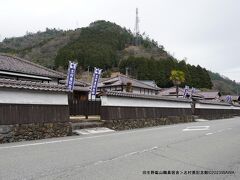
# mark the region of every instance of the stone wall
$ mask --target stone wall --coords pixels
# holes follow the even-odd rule
[[[163,125],[167,125],[172,124],[189,122],[193,122],[194,120],[193,116],[168,116],[170,117],[166,117],[151,119],[138,119],[112,120],[108,120],[104,122],[104,127],[107,127],[111,129],[118,130],[125,130],[139,128],[156,126]]]
[[[71,124],[68,122],[58,122],[54,123],[39,123],[25,124],[5,125],[0,125],[0,143],[14,142],[28,140],[32,140],[48,138],[55,137],[60,137],[72,135],[72,131]]]

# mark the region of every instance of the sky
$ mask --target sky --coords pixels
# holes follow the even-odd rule
[[[140,28],[140,33],[144,32],[151,38],[157,41],[159,44],[164,46],[167,51],[179,60],[186,59],[187,63],[204,67],[209,70],[219,73],[233,80],[240,82],[240,43],[240,0],[0,0],[0,41],[5,38],[22,36],[29,32],[43,31],[47,28],[57,28],[65,30],[78,28],[87,26],[92,22],[98,20],[105,20],[114,22],[133,31],[135,22],[135,9],[139,8]]]

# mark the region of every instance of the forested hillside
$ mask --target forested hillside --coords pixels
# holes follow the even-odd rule
[[[184,71],[186,76],[186,80],[185,84],[198,88],[206,88],[211,89],[213,84],[215,89],[223,90],[226,93],[236,93],[237,89],[236,83],[233,82],[215,74],[210,72],[208,73],[206,69],[199,66],[195,66],[188,64],[182,60],[178,60],[168,54],[164,47],[148,37],[143,35],[140,36],[141,46],[135,46],[133,33],[129,30],[118,25],[117,24],[105,21],[97,21],[92,23],[87,27],[66,31],[54,29],[47,29],[43,32],[29,33],[22,37],[4,39],[4,41],[0,43],[0,52],[8,53],[31,60],[42,65],[55,69],[66,71],[69,60],[74,60],[78,62],[78,72],[83,72],[89,67],[91,71],[95,65],[96,66],[104,69],[108,76],[113,71],[120,71],[124,74],[127,67],[129,70],[129,74],[134,77],[140,79],[148,79],[155,80],[160,87],[168,87],[172,86],[172,82],[169,79],[171,69],[178,69]]]
[[[239,95],[240,91],[240,84],[235,82],[236,81],[233,81],[226,77],[222,76],[218,73],[214,73],[210,71],[209,70],[209,74],[212,80],[213,85],[213,89],[216,89],[223,93],[222,94],[226,95],[231,94],[235,95]]]
[[[174,69],[183,71],[185,73],[185,77],[186,81],[182,84],[182,86],[187,85],[191,87],[200,88],[204,88],[211,89],[212,87],[212,83],[210,78],[206,69],[199,66],[195,66],[188,64],[183,60],[182,61],[178,61],[175,59],[171,57],[167,59],[162,59],[157,61],[152,58],[153,59],[149,59],[142,57],[135,57],[131,56],[131,57],[121,61],[119,67],[121,72],[124,73],[126,68],[128,68],[129,74],[138,79],[147,80],[152,79],[150,80],[155,80],[159,87],[169,87],[173,86],[172,82],[169,77],[170,77],[171,71],[172,70]]]
[[[97,66],[103,68],[104,70],[108,70],[115,67],[118,67],[119,62],[133,52],[133,56],[136,53],[144,54],[143,51],[157,49],[157,53],[162,56],[169,57],[169,56],[163,49],[159,48],[158,44],[154,41],[147,38],[140,37],[141,39],[142,48],[140,48],[129,50],[129,48],[134,46],[134,37],[131,31],[121,27],[114,23],[103,21],[97,21],[92,23],[91,23],[89,27],[83,28],[81,30],[81,34],[78,39],[70,42],[65,46],[58,51],[55,61],[55,65],[58,67],[61,66],[66,69],[68,65],[68,59],[73,59],[77,60],[80,66],[85,70],[88,66],[92,67]]]
[[[0,52],[8,53],[31,60],[45,66],[53,68],[57,68],[61,67],[66,68],[67,66],[68,60],[79,60],[79,65],[83,68],[97,66],[104,68],[109,68],[117,66],[120,59],[125,58],[131,55],[152,57],[153,55],[156,59],[169,57],[168,53],[164,50],[163,46],[158,46],[157,42],[147,37],[140,36],[142,46],[138,47],[134,46],[134,37],[131,31],[121,27],[114,23],[103,21],[97,21],[92,23],[87,27],[66,31],[54,29],[47,29],[43,32],[31,33],[28,32],[24,37],[5,38],[0,44]]]
[[[54,60],[59,49],[64,46],[70,41],[74,38],[74,34],[79,34],[79,30],[73,31],[65,31],[53,29],[48,29],[47,27],[46,31],[42,32],[32,33],[28,33],[24,36],[22,37],[10,38],[4,39],[2,43],[0,43],[0,52],[8,53],[27,59],[31,60],[34,62],[38,63],[47,67],[53,68],[54,66]]]

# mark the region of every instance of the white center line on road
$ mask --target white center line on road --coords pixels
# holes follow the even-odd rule
[[[210,135],[219,133],[227,131],[232,129],[233,128],[228,128],[226,129],[218,130],[212,133],[208,133],[204,135]]]
[[[194,131],[205,130],[209,130],[209,127],[211,126],[189,126],[191,127],[187,127],[181,131]]]
[[[207,135],[212,135],[214,133],[206,133],[208,134],[204,134]]]
[[[67,139],[59,140],[55,140],[35,143],[31,143],[19,145],[6,146],[0,147],[0,150],[7,149],[17,148],[26,147],[42,145],[52,144],[57,143],[61,143],[65,142],[76,141],[88,139],[98,138],[102,137],[118,135],[127,134],[131,134],[137,132],[143,132],[155,130],[164,129],[173,128],[178,126],[176,125],[170,125],[166,127],[157,127],[142,129],[128,131],[116,132],[111,133],[107,134],[98,135],[92,136],[82,137]]]
[[[94,163],[94,165],[97,165],[111,161],[117,160],[130,157],[131,156],[138,154],[140,154],[153,151],[159,148],[160,147],[156,146],[148,149],[145,149],[140,151],[136,151],[121,155],[117,157],[115,157],[111,159],[105,160],[101,160],[97,162]]]

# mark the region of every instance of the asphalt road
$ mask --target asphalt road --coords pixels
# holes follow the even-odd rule
[[[69,180],[73,179],[88,180],[106,180],[111,179],[115,180],[154,179],[230,179],[240,179],[240,117],[229,119],[219,120],[173,125],[125,131],[94,135],[69,137],[44,140],[5,144],[0,145],[0,179],[43,179],[49,180],[54,179]],[[157,173],[166,173],[170,170],[171,174],[151,174],[151,171],[157,171]],[[205,174],[205,171],[209,173],[235,173],[233,174]]]

